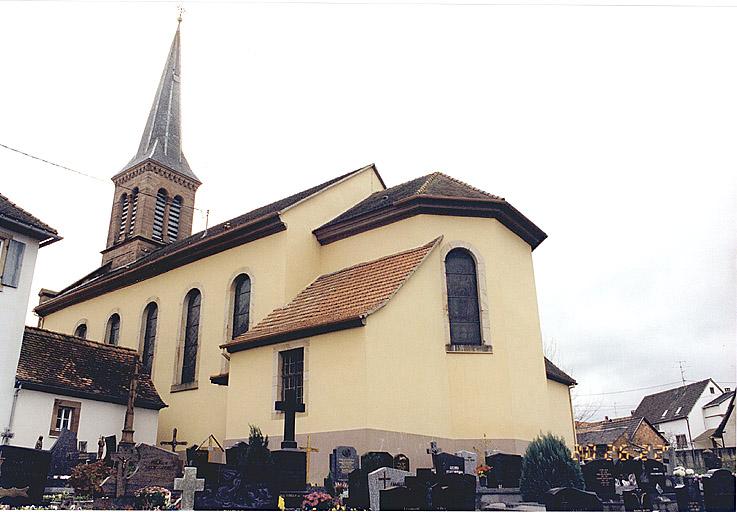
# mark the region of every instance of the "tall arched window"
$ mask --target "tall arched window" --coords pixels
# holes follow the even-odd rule
[[[157,323],[158,307],[156,303],[152,302],[145,307],[143,318],[144,325],[143,332],[143,342],[141,358],[142,358],[142,372],[148,375],[151,375],[153,361],[155,350],[155,340],[157,328]]]
[[[168,227],[167,232],[168,241],[172,242],[177,240],[179,229],[180,216],[182,204],[182,197],[177,195],[172,200],[170,204],[169,211]]]
[[[128,218],[128,210],[129,208],[128,195],[124,193],[120,198],[120,219],[118,239],[122,239],[124,236],[126,231],[126,227]]]
[[[74,336],[81,338],[86,339],[87,333],[87,327],[86,323],[80,323],[76,328],[74,334]]]
[[[190,383],[195,381],[199,328],[201,299],[201,292],[197,289],[193,289],[187,295],[185,301],[186,314],[181,377],[181,384]]]
[[[251,284],[249,276],[245,274],[241,274],[234,281],[233,309],[232,328],[232,337],[234,338],[246,332],[249,327]]]
[[[131,193],[130,204],[130,217],[128,233],[132,234],[134,230],[136,219],[137,210],[138,196],[139,191],[138,188],[134,188]]]
[[[120,322],[120,318],[119,314],[115,313],[110,316],[106,328],[105,342],[111,345],[118,345],[119,338]]]
[[[445,258],[445,264],[451,344],[464,345],[478,345],[482,343],[481,336],[480,313],[477,280],[477,271],[474,258],[468,250],[457,248],[450,251]]]
[[[163,241],[163,234],[164,222],[167,200],[167,192],[162,187],[157,193],[155,207],[153,228],[152,237],[156,240]]]

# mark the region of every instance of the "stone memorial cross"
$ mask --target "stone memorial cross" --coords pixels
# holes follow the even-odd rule
[[[185,441],[177,441],[177,428],[173,428],[172,439],[169,441],[161,441],[159,445],[166,446],[170,446],[172,452],[176,452],[177,446],[189,444]]]
[[[275,409],[285,413],[284,434],[281,444],[281,449],[296,449],[297,445],[295,438],[295,421],[297,412],[305,412],[305,404],[297,402],[296,389],[285,390],[285,400],[275,401]]]
[[[195,492],[204,491],[205,479],[201,478],[197,478],[197,467],[184,467],[184,478],[175,478],[174,483],[174,490],[182,491],[181,506],[181,510],[194,510],[194,500]]]

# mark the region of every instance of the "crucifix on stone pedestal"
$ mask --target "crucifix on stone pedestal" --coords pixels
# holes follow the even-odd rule
[[[129,386],[129,394],[122,432],[122,436],[117,451],[110,459],[115,463],[116,487],[116,497],[122,497],[125,493],[127,479],[131,476],[127,473],[129,464],[135,457],[135,444],[133,436],[134,411],[140,367],[140,360],[136,354]]]
[[[285,390],[284,400],[274,402],[276,410],[281,411],[285,413],[284,434],[281,444],[281,449],[297,449],[297,444],[295,438],[295,421],[297,412],[305,412],[305,407],[304,403],[297,403],[296,389]]]

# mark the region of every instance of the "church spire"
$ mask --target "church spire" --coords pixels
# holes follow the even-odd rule
[[[148,159],[155,161],[199,183],[199,180],[192,171],[182,151],[180,108],[180,33],[181,13],[179,15],[177,28],[146,124],[137,153],[125,168],[126,170]]]

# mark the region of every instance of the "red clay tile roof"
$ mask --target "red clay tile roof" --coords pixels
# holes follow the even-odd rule
[[[565,372],[559,368],[554,364],[546,357],[545,362],[546,375],[548,379],[552,380],[568,385],[576,385],[577,383],[574,379]]]
[[[11,228],[17,230],[42,241],[43,246],[61,239],[58,235],[57,231],[17,205],[12,202],[5,196],[0,193],[0,225],[6,225]]]
[[[635,434],[641,423],[645,423],[662,438],[664,444],[668,444],[666,440],[652,425],[647,419],[641,416],[626,416],[628,417],[615,418],[594,422],[577,422],[576,427],[576,436],[578,445],[599,444],[614,444],[623,434],[629,442],[633,442]]]
[[[59,333],[26,326],[15,380],[21,383],[23,388],[70,396],[127,405],[129,384],[137,352],[132,349],[98,343]],[[166,406],[158,394],[150,378],[146,374],[141,374],[138,381],[136,407],[158,410]]]
[[[285,306],[274,310],[251,330],[223,346],[232,352],[310,335],[363,325],[365,318],[385,305],[407,280],[443,238],[439,237],[425,245],[375,260],[358,264],[333,273],[320,276]]]

